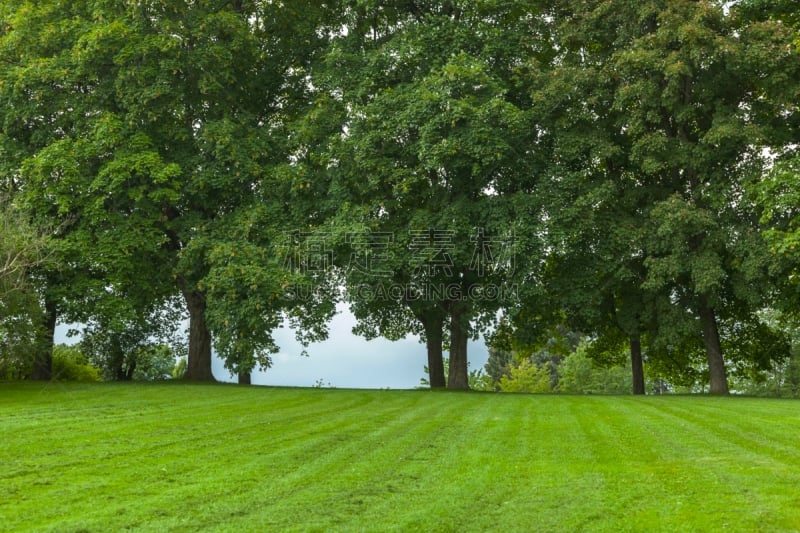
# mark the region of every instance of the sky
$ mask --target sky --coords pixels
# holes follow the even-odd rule
[[[329,338],[323,342],[311,344],[307,350],[309,357],[301,356],[302,346],[295,340],[292,330],[283,328],[274,334],[281,351],[273,357],[273,366],[266,371],[256,371],[251,376],[253,384],[283,386],[313,386],[319,384],[326,387],[348,388],[397,389],[408,389],[420,386],[420,379],[425,377],[424,367],[427,363],[426,347],[415,335],[395,342],[382,339],[368,341],[351,333],[356,320],[344,306],[331,322]],[[471,341],[468,349],[470,369],[483,368],[488,358],[488,352],[484,341]],[[215,358],[213,365],[214,376],[221,381],[236,381],[225,368],[221,360]]]
[[[425,377],[424,366],[428,363],[425,346],[416,335],[394,342],[383,339],[368,341],[351,333],[356,320],[343,305],[330,324],[330,335],[326,341],[312,344],[307,349],[308,357],[301,356],[302,346],[294,338],[294,333],[286,327],[275,332],[275,338],[280,349],[278,354],[273,355],[273,366],[265,371],[254,371],[251,377],[254,385],[311,387],[317,385],[340,388],[397,389],[410,389],[420,386],[420,379]],[[488,358],[488,351],[483,340],[469,342],[468,351],[471,369],[482,369]],[[212,364],[212,369],[217,380],[235,382],[236,378],[225,369],[222,360],[215,357]],[[56,333],[56,343],[74,343],[79,339],[66,337],[67,326],[59,326]]]

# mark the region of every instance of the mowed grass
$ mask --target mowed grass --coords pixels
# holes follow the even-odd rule
[[[685,397],[582,397],[314,389],[306,390],[181,384],[155,385],[0,384],[0,531],[567,531],[800,531],[800,402],[743,398]]]

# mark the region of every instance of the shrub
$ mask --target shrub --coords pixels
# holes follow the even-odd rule
[[[87,359],[77,347],[64,345],[56,345],[54,348],[52,370],[53,380],[64,381],[91,382],[100,381],[100,370],[88,364]]]
[[[511,368],[508,375],[503,375],[499,382],[499,387],[501,392],[531,393],[542,393],[551,392],[551,375],[547,366],[543,365],[539,367],[526,358],[517,366]]]
[[[566,393],[579,394],[626,394],[631,392],[631,376],[630,369],[622,366],[602,367],[598,366],[588,357],[585,344],[582,344],[559,365],[559,390]]]

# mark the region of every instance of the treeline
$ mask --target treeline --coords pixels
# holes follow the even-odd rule
[[[468,388],[467,341],[483,332],[498,351],[531,355],[564,329],[588,338],[587,357],[606,366],[627,359],[632,392],[644,394],[649,373],[672,383],[708,383],[710,393],[728,393],[730,380],[763,376],[788,362],[797,300],[800,113],[799,23],[792,1],[513,1],[509,0],[412,2],[106,1],[0,1],[0,190],[4,233],[0,246],[0,359],[26,377],[49,380],[52,372],[53,332],[56,322],[79,322],[127,347],[148,339],[168,344],[183,316],[189,318],[187,379],[210,380],[212,346],[243,382],[277,350],[271,332],[288,318],[304,343],[323,338],[337,302],[347,301],[359,322],[355,332],[368,337],[419,334],[426,341],[430,387]],[[112,355],[122,361],[133,347]]]
[[[631,392],[633,375],[630,358],[621,353],[612,360],[597,355],[595,342],[572,333],[567,340],[551,338],[547,344],[531,353],[509,352],[490,348],[489,359],[484,368],[470,371],[470,386],[473,390],[522,393],[609,394],[627,394]],[[800,352],[794,344],[788,356],[775,360],[769,368],[751,372],[734,372],[730,379],[731,388],[738,393],[754,396],[800,398]],[[700,365],[679,375],[646,361],[644,365],[645,373],[645,390],[647,394],[680,394],[707,393],[709,388],[707,370]]]

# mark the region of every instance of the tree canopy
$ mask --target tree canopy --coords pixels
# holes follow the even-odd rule
[[[345,300],[359,321],[355,331],[368,337],[419,334],[426,343],[431,387],[469,388],[467,340],[483,333],[504,350],[533,354],[561,328],[587,339],[580,353],[602,365],[629,361],[633,392],[645,393],[646,372],[680,382],[707,380],[712,393],[728,393],[729,379],[788,364],[790,338],[766,316],[775,308],[790,316],[797,298],[798,232],[797,204],[800,74],[798,20],[790,2],[654,1],[639,3],[600,0],[375,2],[360,0],[329,2],[130,2],[0,1],[0,193],[4,216],[15,226],[0,241],[0,306],[28,309],[20,325],[36,347],[31,376],[49,379],[56,321],[88,323],[113,375],[125,375],[125,362],[149,338],[189,318],[187,379],[210,380],[212,345],[230,371],[246,377],[255,367],[269,368],[276,345],[271,332],[289,319],[305,343],[324,338],[338,301]],[[543,361],[533,361],[519,374],[544,384]],[[11,294],[27,294],[25,303],[14,303]],[[447,379],[442,355],[450,351]],[[180,298],[182,310],[166,314]]]

